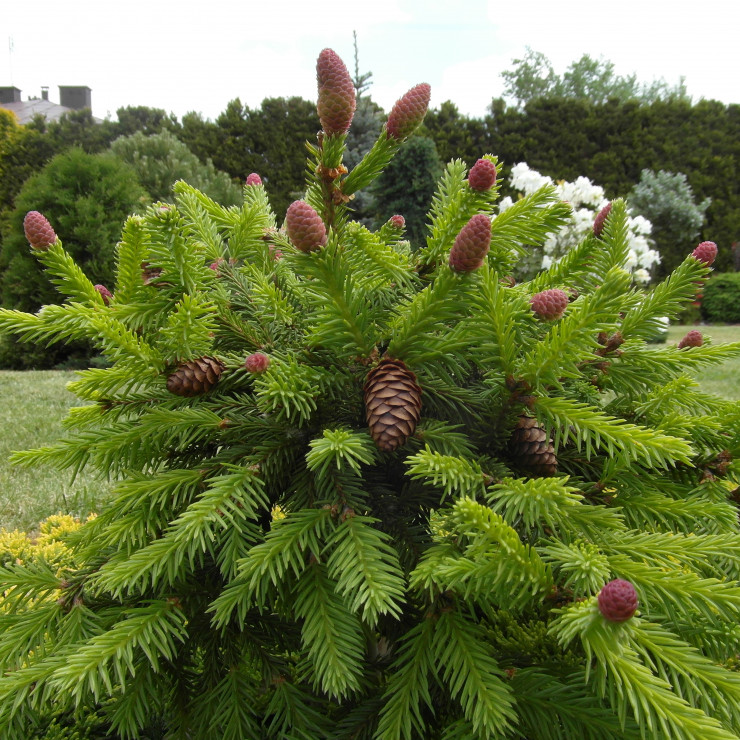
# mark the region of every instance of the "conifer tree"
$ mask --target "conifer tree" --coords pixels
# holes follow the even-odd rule
[[[68,539],[72,563],[60,574],[39,560],[0,568],[0,736],[23,739],[40,730],[52,710],[107,717],[110,737],[142,738],[164,725],[168,738],[292,739],[651,738],[726,740],[740,737],[740,675],[731,669],[740,644],[740,538],[737,519],[740,406],[701,392],[689,374],[740,353],[740,345],[655,348],[646,344],[660,317],[677,314],[707,279],[716,250],[699,248],[648,296],[629,286],[625,203],[615,200],[599,234],[590,234],[560,262],[521,285],[508,278],[523,249],[559,229],[567,212],[548,185],[493,218],[500,178],[476,176],[473,188],[463,162],[451,161],[439,182],[423,247],[411,254],[390,222],[374,233],[349,219],[350,195],[371,184],[423,119],[430,88],[418,85],[397,103],[372,150],[348,173],[341,160],[355,100],[347,68],[327,49],[319,58],[318,110],[324,132],[311,144],[306,195],[290,207],[281,229],[257,177],[244,187],[244,206],[224,208],[183,181],[176,185],[176,202],[128,219],[118,246],[116,280],[109,298],[96,289],[36,212],[27,223],[33,252],[68,299],[33,314],[2,310],[0,327],[26,340],[90,339],[108,356],[111,367],[81,371],[70,387],[83,401],[67,418],[68,436],[55,445],[14,455],[20,465],[52,464],[72,472],[88,465],[117,480],[112,500]]]

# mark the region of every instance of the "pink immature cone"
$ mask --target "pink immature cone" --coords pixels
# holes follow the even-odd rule
[[[257,374],[266,371],[270,364],[270,358],[266,355],[260,352],[256,352],[246,357],[244,364],[245,367],[248,372]]]
[[[476,214],[460,231],[455,240],[449,256],[449,264],[452,269],[458,272],[471,272],[481,267],[490,248],[491,234],[491,220],[483,214]]]
[[[692,256],[706,265],[709,266],[713,263],[718,253],[718,249],[715,243],[710,241],[706,241],[699,244],[692,252]]]
[[[602,233],[604,226],[606,220],[610,213],[612,209],[612,203],[608,203],[599,213],[596,217],[594,221],[593,228],[593,232],[596,237],[600,237]]]
[[[261,178],[259,174],[255,173],[250,173],[246,179],[246,185],[251,186],[261,186],[263,183]]]
[[[405,226],[405,218],[401,215],[394,215],[390,217],[388,223],[396,229],[403,229]]]
[[[559,289],[549,289],[536,294],[530,299],[530,304],[533,311],[541,318],[547,320],[554,320],[561,317],[569,303],[569,299],[568,294]]]
[[[105,305],[109,305],[112,295],[108,288],[101,284],[95,284],[94,288],[101,296]]]
[[[634,586],[628,581],[621,579],[616,579],[604,585],[598,596],[598,606],[601,613],[607,620],[614,622],[622,622],[631,618],[637,610],[639,602]]]
[[[322,129],[327,135],[344,134],[349,130],[356,106],[355,88],[346,66],[338,55],[332,50],[327,48],[320,53],[316,65],[318,89],[318,96],[317,109]]]
[[[305,201],[299,200],[291,204],[286,212],[285,226],[288,236],[296,248],[305,253],[315,251],[326,244],[327,237],[325,225],[317,212]]]
[[[497,175],[496,166],[492,161],[485,159],[478,159],[469,172],[468,179],[470,189],[480,192],[491,189],[496,184]]]
[[[703,336],[701,332],[697,330],[690,330],[679,342],[676,348],[681,349],[689,347],[701,347],[703,344]]]
[[[422,83],[412,88],[396,102],[391,111],[387,120],[386,129],[388,137],[398,140],[404,140],[421,124],[428,108],[431,94],[431,86],[426,83]]]
[[[25,235],[29,243],[32,248],[45,251],[56,242],[57,236],[46,217],[37,211],[29,211],[24,218],[24,229]]]

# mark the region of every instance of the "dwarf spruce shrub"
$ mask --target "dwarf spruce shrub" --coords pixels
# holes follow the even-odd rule
[[[740,537],[737,512],[740,405],[700,392],[690,373],[740,354],[740,346],[654,347],[644,341],[695,297],[712,268],[691,254],[648,296],[630,286],[626,205],[615,200],[602,228],[529,282],[516,284],[510,274],[527,249],[560,228],[569,211],[548,184],[495,216],[500,179],[472,189],[464,162],[449,162],[437,186],[422,247],[411,252],[399,218],[373,232],[352,220],[352,195],[374,182],[421,120],[429,97],[420,85],[395,108],[374,146],[350,172],[342,161],[353,101],[334,54],[330,74],[321,75],[322,117],[335,123],[310,144],[306,190],[285,231],[257,180],[245,187],[243,207],[223,207],[183,181],[175,185],[175,205],[155,205],[124,225],[108,302],[58,242],[32,252],[67,299],[33,314],[3,309],[0,327],[26,341],[90,340],[106,355],[111,367],[81,371],[70,387],[82,401],[67,417],[68,435],[56,444],[15,455],[19,465],[51,464],[71,473],[88,466],[115,480],[114,494],[100,513],[66,538],[73,558],[61,574],[43,561],[5,563],[0,572],[0,736],[26,739],[52,715],[105,717],[111,737],[144,738],[163,726],[169,738],[291,739],[648,738],[723,740],[740,737],[740,674],[729,669],[740,649]],[[539,311],[543,295],[558,297],[557,311]]]

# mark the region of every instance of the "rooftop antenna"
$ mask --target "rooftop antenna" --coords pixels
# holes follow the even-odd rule
[[[13,58],[14,44],[13,37],[9,35],[8,39],[9,61],[10,77],[10,81],[12,87],[13,84],[13,66],[12,62]]]

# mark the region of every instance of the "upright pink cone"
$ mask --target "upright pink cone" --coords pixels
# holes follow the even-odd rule
[[[471,167],[468,177],[468,182],[471,189],[480,192],[489,190],[495,185],[497,177],[496,165],[490,160],[481,158]]]
[[[405,140],[421,123],[426,113],[430,101],[431,89],[430,84],[422,83],[412,88],[395,103],[389,115],[386,126],[387,136],[397,140]]]
[[[604,585],[598,596],[598,607],[602,615],[608,620],[614,622],[624,622],[631,618],[637,610],[639,603],[636,591],[632,583],[622,579],[615,579]]]
[[[46,250],[56,242],[57,236],[46,217],[37,211],[29,211],[24,218],[24,231],[27,239],[32,248],[40,250]]]
[[[455,239],[449,258],[449,264],[452,269],[458,272],[471,272],[481,267],[490,248],[491,236],[491,222],[489,218],[481,213],[473,216],[460,231]]]
[[[534,294],[530,300],[531,308],[536,315],[545,320],[554,320],[560,318],[563,314],[569,303],[569,297],[563,290],[557,289],[550,289]]]
[[[597,215],[594,221],[593,228],[593,232],[596,237],[600,237],[603,231],[604,225],[607,218],[611,212],[612,208],[612,203],[608,203]]]
[[[692,252],[692,256],[706,265],[709,266],[713,263],[718,253],[718,249],[715,243],[710,241],[706,241],[699,244]]]
[[[317,212],[305,201],[299,200],[291,204],[286,212],[285,226],[288,236],[296,248],[305,253],[315,251],[326,244],[327,237],[325,225]]]
[[[327,48],[322,51],[318,58],[316,68],[317,72],[318,94],[317,110],[322,128],[327,135],[342,134],[348,132],[356,107],[355,89],[348,71],[340,57],[332,50]]]

